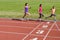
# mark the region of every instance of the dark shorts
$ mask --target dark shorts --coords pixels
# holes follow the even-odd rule
[[[39,13],[39,18],[41,18],[45,16],[41,13]]]
[[[51,14],[50,17],[55,16],[57,16],[55,14]]]
[[[41,13],[39,13],[40,16],[45,16]]]

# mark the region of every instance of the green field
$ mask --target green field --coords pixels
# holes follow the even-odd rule
[[[38,15],[38,12],[37,12],[40,3],[43,4],[43,13],[45,15],[45,17],[47,16],[50,15],[50,12],[49,12],[50,9],[54,5],[56,9],[56,17],[57,17],[57,20],[60,20],[59,16],[60,17],[60,0],[0,0],[0,18],[21,18],[23,15],[24,14],[24,5],[26,2],[29,3],[30,6],[31,6],[31,8],[29,12],[31,13],[31,16],[28,16],[28,18],[38,18],[39,15]],[[49,18],[51,20],[52,18]],[[45,19],[45,18],[42,18]],[[27,16],[26,16],[27,17]]]

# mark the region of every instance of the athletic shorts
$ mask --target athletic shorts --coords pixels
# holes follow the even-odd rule
[[[50,17],[55,16],[57,16],[55,14],[51,14]]]

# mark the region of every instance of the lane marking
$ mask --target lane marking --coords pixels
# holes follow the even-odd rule
[[[31,40],[38,40],[37,36],[36,38],[30,39]]]
[[[39,26],[43,24],[42,22],[41,24],[37,25],[38,26],[34,28],[29,34],[25,36],[22,40],[25,40],[31,33],[32,35],[32,32],[36,30]]]
[[[17,28],[33,28],[35,27],[31,27],[27,26],[29,27],[25,26],[27,27],[21,26],[16,26],[4,25],[0,25],[0,27],[10,27],[14,28],[12,27]]]
[[[39,30],[35,33],[38,34],[43,34],[44,32],[44,30]]]
[[[31,34],[31,35],[35,36],[39,36],[44,37],[46,35],[41,35]],[[53,36],[55,37],[49,36],[46,37],[53,38],[60,38],[60,37],[57,37]]]
[[[43,25],[42,28],[47,28],[49,26],[47,25]]]
[[[56,29],[52,29],[52,31],[59,31]],[[45,30],[50,30],[48,28]],[[60,30],[60,29],[59,28],[59,30]]]
[[[31,35],[35,36],[39,36],[44,37],[46,35],[41,35],[31,34]],[[58,38],[56,39],[60,38],[60,37],[57,37],[53,36],[55,37],[49,36],[46,37],[53,38]]]
[[[12,32],[0,31],[0,33],[9,34],[16,34],[21,35],[19,34],[23,35],[27,35],[29,33],[24,33]],[[34,36],[39,36],[44,37],[46,35],[42,35],[30,34]],[[56,37],[48,36],[50,38],[60,38],[60,37]]]
[[[45,33],[44,32],[44,30],[42,30],[38,33],[41,34]]]
[[[48,25],[50,22],[47,22]]]
[[[54,26],[55,25],[55,21],[50,28],[47,33],[43,39],[43,40],[47,40],[45,39],[49,36],[48,35]]]
[[[60,37],[56,37],[54,38],[58,38]]]
[[[0,22],[4,22],[13,23],[18,23],[19,25],[19,23],[31,24],[39,24],[39,21],[38,23],[34,22],[34,23],[30,21],[29,23],[28,22],[24,22],[16,21],[0,21]]]
[[[20,34],[27,35],[29,33],[24,33],[12,32],[0,31],[0,33],[11,34]]]
[[[56,25],[58,31],[60,31],[59,27],[56,22],[55,26]]]
[[[4,25],[0,25],[0,27],[4,27],[2,26],[6,27],[10,27],[14,28],[12,27],[19,28],[29,28],[29,29],[32,28],[33,29],[35,27],[25,27],[21,26],[21,27],[20,26],[16,26]],[[57,31],[57,29],[52,29],[53,31]],[[49,30],[47,27],[46,30]],[[42,28],[37,28],[40,29]],[[60,29],[59,28],[59,30],[60,30]]]

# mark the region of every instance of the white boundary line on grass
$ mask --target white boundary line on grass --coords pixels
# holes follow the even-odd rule
[[[44,23],[41,23],[35,27],[29,34],[25,36],[22,40],[24,40],[34,31],[41,25]]]
[[[56,22],[54,22],[50,28],[47,33],[43,39],[43,40],[47,40],[45,39],[49,36],[48,35],[54,26]]]

